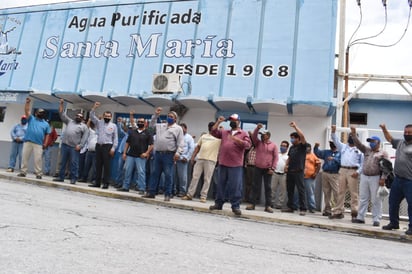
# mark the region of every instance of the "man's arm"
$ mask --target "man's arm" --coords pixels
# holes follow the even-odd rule
[[[366,149],[366,146],[362,144],[357,136],[356,132],[356,128],[352,126],[350,127],[351,131],[351,136],[353,140],[355,145],[358,149],[364,153],[365,153]]]
[[[31,115],[30,111],[31,107],[30,105],[31,103],[31,99],[28,97],[27,96],[24,108],[25,115],[27,118],[28,120],[29,118],[30,114]]]
[[[149,127],[150,127],[154,129],[156,129],[156,126],[157,120],[160,115],[162,111],[162,108],[161,107],[157,107],[155,111],[154,115],[152,115],[151,122],[150,120]]]
[[[306,140],[304,135],[302,131],[293,120],[289,125],[293,128],[294,128],[298,135],[299,135],[301,143],[304,144],[306,144]]]
[[[392,136],[387,129],[385,124],[381,124],[378,126],[380,126],[384,135],[386,140],[391,143],[393,138]]]

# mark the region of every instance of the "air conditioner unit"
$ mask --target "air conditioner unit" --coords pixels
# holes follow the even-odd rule
[[[165,73],[161,74],[155,74],[153,75],[152,88],[152,92],[155,94],[170,94],[177,93],[182,91],[182,89],[180,81],[181,76],[180,74],[172,73]]]

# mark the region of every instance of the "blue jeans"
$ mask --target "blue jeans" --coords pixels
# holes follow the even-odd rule
[[[125,172],[124,168],[125,162],[122,157],[122,153],[116,151],[115,156],[115,165],[117,162],[117,165],[115,166],[117,174],[115,180],[117,184],[122,184],[123,181],[125,176]]]
[[[96,155],[95,151],[87,151],[86,154],[85,162],[84,166],[83,173],[81,176],[82,179],[87,180],[88,180],[89,175],[90,171],[92,172],[91,177],[89,181],[94,181],[96,177]]]
[[[52,146],[51,148],[50,146],[43,150],[44,166],[44,174],[50,174],[51,164],[51,152]]]
[[[227,167],[219,164],[218,174],[217,193],[215,204],[219,207],[223,206],[226,198],[226,193],[228,196],[228,198],[231,204],[232,209],[239,209],[242,197],[243,183],[243,166],[237,167]]]
[[[306,200],[307,201],[306,203],[309,210],[314,210],[316,209],[315,196],[314,194],[315,190],[315,179],[309,178],[305,178],[304,180],[305,184]]]
[[[79,160],[80,152],[75,150],[75,147],[72,147],[62,143],[61,148],[61,162],[59,178],[64,181],[65,173],[65,168],[68,161],[69,159],[70,161],[70,179],[73,180],[77,180],[78,178]]]
[[[9,161],[9,166],[7,167],[15,169],[16,162],[17,156],[19,162],[18,169],[21,169],[22,157],[22,155],[23,143],[18,143],[14,141],[13,140],[11,147],[11,149]]]
[[[137,169],[137,181],[138,187],[140,191],[145,191],[146,187],[146,159],[144,158],[137,157],[127,156],[125,162],[125,176],[123,184],[123,189],[129,189],[130,187],[130,182],[132,181],[135,168]]]
[[[174,152],[156,152],[154,160],[154,170],[153,175],[150,182],[149,189],[149,194],[154,195],[157,193],[161,175],[163,171],[165,177],[164,184],[164,192],[165,196],[172,196],[173,176],[174,154]]]
[[[188,172],[188,162],[177,161],[176,164],[176,176],[175,181],[176,183],[175,188],[176,194],[185,194],[187,190]]]
[[[402,178],[395,176],[393,183],[390,190],[389,199],[389,213],[390,223],[394,225],[399,225],[399,212],[400,204],[405,197],[408,205],[409,229],[412,229],[412,181],[405,178]]]

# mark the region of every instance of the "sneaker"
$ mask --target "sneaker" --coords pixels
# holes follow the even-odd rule
[[[244,209],[249,210],[255,210],[255,205],[251,204],[245,207],[247,208]]]
[[[380,222],[376,221],[374,221],[373,224],[373,226],[378,227],[380,226]]]
[[[267,206],[268,207],[265,207],[264,211],[269,213],[273,213],[273,209],[272,208]]]
[[[180,198],[183,200],[192,200],[192,197],[191,196],[187,194],[188,195],[186,195]]]
[[[232,211],[236,216],[240,216],[241,214],[241,210],[238,208],[232,208]]]
[[[42,179],[42,176],[40,175],[36,175],[36,179]]]
[[[147,193],[141,197],[145,198],[154,199],[155,197],[156,196],[148,193]]]
[[[144,195],[145,193],[145,191],[141,190],[142,191],[138,191],[138,192],[140,195]]]
[[[70,182],[70,184],[76,184],[76,180],[73,180],[73,178]]]
[[[164,197],[164,201],[169,202],[171,198],[169,198],[171,197],[167,195]]]
[[[383,231],[384,230],[388,230],[399,229],[399,225],[395,225],[391,223],[388,224],[384,226],[382,226]]]
[[[354,218],[356,219],[352,219],[352,223],[364,224],[366,222],[363,220],[358,219]]]
[[[311,213],[315,213],[315,210],[311,209],[309,209],[310,214]]]
[[[20,173],[16,175],[19,177],[26,177],[26,174],[24,173]]]
[[[299,215],[301,216],[305,216],[306,215],[306,211],[300,211]]]
[[[207,199],[203,197],[201,197],[200,200],[201,203],[206,203],[207,201]]]
[[[13,168],[9,168],[5,171],[10,172],[14,172],[14,169]]]
[[[334,214],[329,216],[329,219],[343,219],[344,217],[345,216],[341,213],[339,214]]]

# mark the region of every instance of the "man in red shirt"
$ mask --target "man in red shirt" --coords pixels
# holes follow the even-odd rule
[[[220,116],[213,127],[211,134],[215,137],[221,140],[218,162],[219,162],[217,190],[217,194],[214,205],[210,206],[209,210],[221,210],[226,199],[225,194],[227,189],[228,198],[232,206],[232,212],[237,216],[241,215],[240,205],[242,197],[243,177],[243,166],[245,150],[251,146],[251,141],[247,132],[243,131],[240,127],[240,120],[238,114],[232,114],[229,118],[231,130],[219,130],[219,124],[227,119],[222,116]]]

